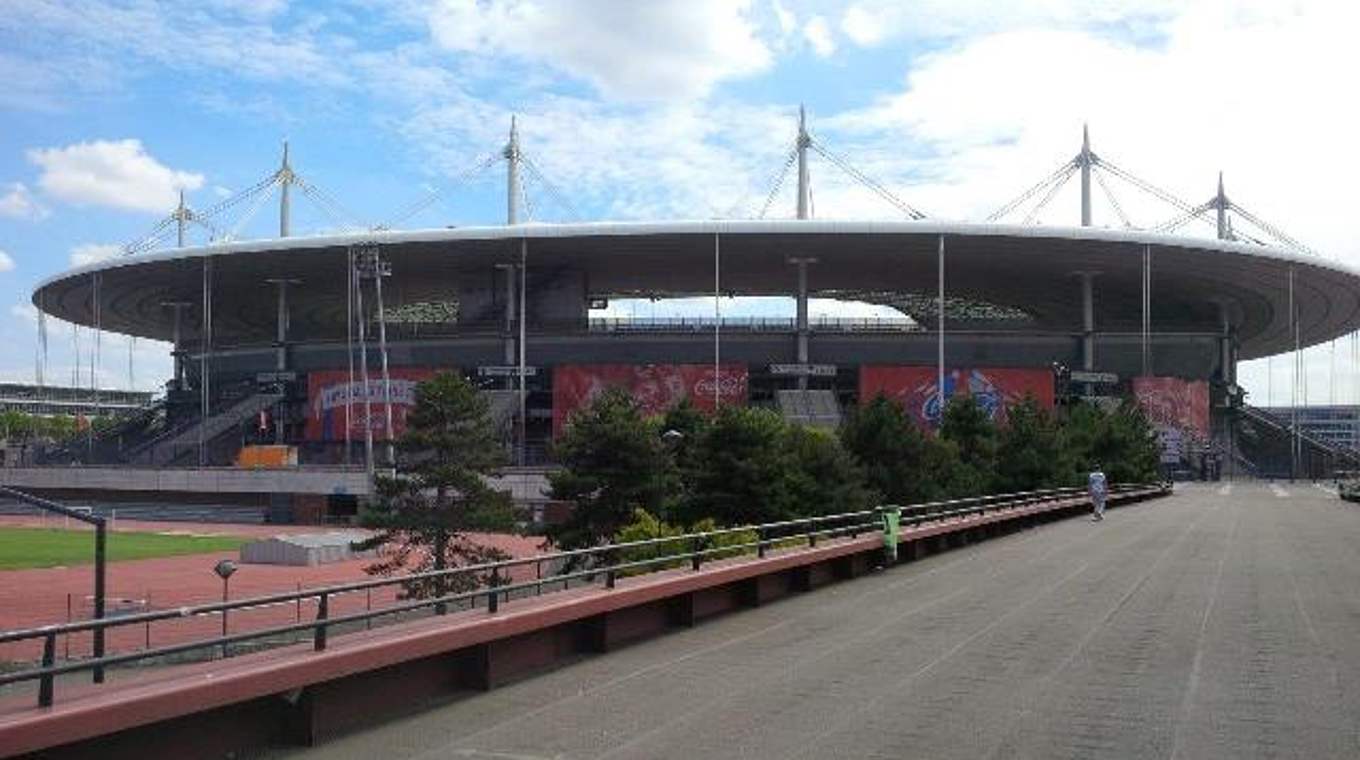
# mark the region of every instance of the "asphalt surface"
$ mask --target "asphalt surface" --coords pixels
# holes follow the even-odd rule
[[[1360,757],[1360,509],[1310,484],[1279,484],[1185,485],[1173,497],[1111,511],[1102,523],[1073,519],[972,546],[710,622],[485,693],[454,700],[409,718],[278,758],[322,758],[812,758],[1353,758]]]

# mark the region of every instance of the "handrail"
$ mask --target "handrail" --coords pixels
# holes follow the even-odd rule
[[[0,675],[0,686],[38,679],[40,707],[52,705],[54,676],[86,670],[101,671],[110,666],[220,646],[226,654],[229,645],[311,630],[316,651],[325,650],[328,631],[336,626],[433,608],[436,614],[445,614],[448,605],[485,598],[489,614],[498,611],[502,596],[508,604],[511,593],[533,589],[541,593],[549,585],[602,578],[606,589],[613,589],[621,573],[688,562],[696,572],[709,557],[756,550],[758,558],[788,542],[803,541],[813,548],[820,539],[882,530],[881,514],[891,505],[867,510],[734,527],[543,554],[488,563],[149,612],[0,632],[0,644],[39,639],[45,643],[40,667]],[[57,636],[94,631],[100,636],[109,629],[225,613],[234,610],[264,607],[315,599],[317,611],[313,620],[59,664],[55,657]],[[1005,508],[1013,509],[1057,498],[1073,498],[1086,494],[1084,488],[1059,488],[1017,493],[988,495],[906,506],[901,508],[901,528]],[[382,608],[335,616],[328,615],[330,597],[372,589],[468,575],[490,575],[489,583],[472,590],[400,602]],[[603,558],[604,563],[542,577],[542,565],[582,558]],[[654,546],[686,546],[688,550],[656,557],[620,561],[620,553]],[[1166,484],[1117,484],[1110,487],[1111,496],[1166,488]],[[513,582],[509,570],[531,565],[540,569],[535,580]],[[716,547],[711,540],[723,536],[754,533],[757,540]]]

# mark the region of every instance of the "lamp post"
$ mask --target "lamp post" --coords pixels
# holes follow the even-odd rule
[[[224,559],[215,564],[213,570],[223,581],[223,591],[222,600],[225,605],[229,600],[229,578],[237,571],[238,567],[236,563],[229,559]],[[224,608],[222,612],[222,635],[225,639],[228,634],[228,611]],[[228,643],[223,642],[222,649],[224,658],[228,656]]]

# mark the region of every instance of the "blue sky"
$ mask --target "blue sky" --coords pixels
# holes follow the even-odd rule
[[[1343,72],[1360,70],[1351,34],[1359,19],[1349,3],[1073,0],[997,4],[972,0],[889,1],[713,0],[342,0],[338,2],[211,0],[189,3],[9,0],[0,21],[0,313],[0,378],[31,380],[36,332],[28,296],[37,281],[138,238],[171,210],[177,189],[185,188],[191,207],[203,208],[271,173],[288,138],[297,171],[353,212],[345,224],[378,225],[500,148],[512,113],[519,114],[525,151],[586,219],[702,218],[756,213],[792,139],[797,103],[806,102],[815,135],[915,206],[949,218],[981,218],[1074,153],[1085,121],[1101,154],[1190,200],[1207,197],[1221,168],[1233,197],[1334,259],[1360,264],[1347,179],[1360,169],[1352,144],[1360,122],[1355,106],[1337,94]],[[504,216],[503,169],[493,166],[402,226],[499,223]],[[825,163],[813,163],[815,210],[820,217],[892,217],[897,212]],[[1311,400],[1353,400],[1360,379],[1343,345],[1334,371],[1327,346],[1308,356]],[[138,345],[133,355],[138,386],[151,387],[169,372],[164,346]],[[52,325],[49,378],[68,379],[75,360],[69,327]],[[103,384],[127,386],[127,343],[116,335],[104,340]],[[1264,361],[1244,368],[1243,379],[1261,403],[1269,384],[1281,401],[1286,360],[1278,360],[1274,384],[1266,382]],[[295,235],[333,230],[339,221],[298,200]],[[527,188],[538,220],[569,218],[543,186]],[[1064,192],[1040,220],[1064,225],[1076,222],[1076,200]],[[277,217],[265,206],[239,237],[272,235]],[[1151,225],[1171,214],[1121,197],[1136,221]],[[769,215],[793,215],[791,182]],[[1110,209],[1097,206],[1097,224],[1118,224]]]

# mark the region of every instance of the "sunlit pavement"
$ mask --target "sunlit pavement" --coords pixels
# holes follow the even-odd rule
[[[1360,757],[1360,509],[1308,483],[1242,483],[1181,486],[1173,497],[1111,511],[1105,521],[1067,520],[726,617],[496,690],[451,701],[418,715],[283,757],[367,758],[710,757],[800,757],[1345,758]]]

